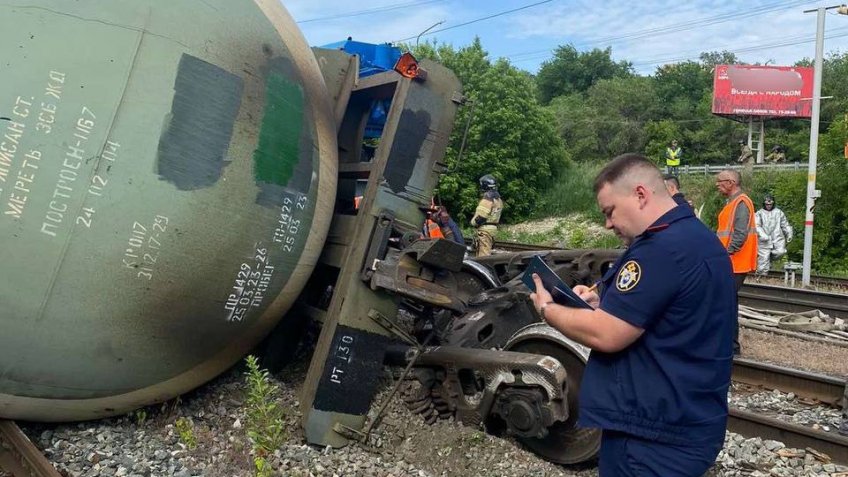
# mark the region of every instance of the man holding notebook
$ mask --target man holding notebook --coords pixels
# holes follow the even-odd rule
[[[532,275],[536,292],[530,295],[541,318],[565,335],[593,349],[580,388],[579,426],[603,429],[599,468],[601,476],[701,476],[712,464],[723,445],[727,415],[727,393],[731,376],[733,331],[736,325],[736,297],[730,261],[724,248],[712,232],[695,217],[690,207],[678,207],[665,188],[660,170],[645,157],[629,153],[615,158],[598,174],[594,186],[599,205],[606,218],[606,225],[629,247],[602,279],[600,295],[583,285],[573,291],[595,309],[557,305],[537,274]]]

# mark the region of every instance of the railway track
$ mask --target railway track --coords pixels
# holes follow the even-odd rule
[[[781,441],[789,447],[815,450],[827,454],[835,463],[848,465],[848,438],[835,433],[827,432],[791,423],[757,413],[731,408],[728,420],[728,429],[741,435]],[[734,362],[733,375],[734,381],[771,390],[775,389],[834,406],[840,406],[846,384],[844,380],[824,375],[737,358]],[[742,303],[752,307],[792,312],[818,309],[835,317],[848,319],[848,297],[842,294],[758,284],[746,284],[739,294]],[[519,243],[497,242],[495,248],[514,252],[552,249]],[[814,283],[848,287],[848,280],[830,277],[814,277]]]
[[[741,303],[754,308],[792,312],[799,312],[817,309],[834,317],[848,319],[848,298],[846,294],[753,283],[745,283],[739,295]],[[558,248],[511,242],[495,242],[495,248],[512,252],[523,252],[535,250],[561,250]],[[812,282],[835,287],[843,287],[848,288],[848,279],[833,277],[813,277]],[[783,276],[779,273],[774,271],[774,278]]]
[[[519,252],[539,250],[564,250],[562,247],[555,247],[522,243],[506,241],[499,241],[494,243],[494,247],[492,248],[510,252]],[[465,243],[470,246],[473,242],[471,238],[465,238]]]
[[[791,392],[800,397],[816,400],[829,405],[840,405],[845,385],[844,381],[833,377],[739,358],[735,358],[733,369],[733,381],[770,390],[777,389],[783,392]],[[810,448],[826,454],[836,463],[848,465],[848,438],[754,413],[731,408],[728,423],[728,429],[741,435],[781,441],[789,447],[804,449]],[[13,421],[0,420],[0,469],[16,477],[60,477],[60,475]]]
[[[754,413],[731,408],[728,423],[728,430],[750,437],[754,436],[781,441],[789,447],[804,449],[810,448],[826,454],[836,463],[848,465],[848,438],[835,433],[822,431]],[[829,376],[738,358],[734,359],[733,380],[739,382],[768,389],[777,389],[783,392],[791,392],[801,397],[817,400],[827,404],[840,405],[846,383],[842,380]]]
[[[848,288],[848,278],[835,277],[829,276],[811,276],[811,283],[820,286],[826,286],[836,288]],[[784,280],[784,272],[773,270],[768,273],[768,277],[773,279],[780,280]],[[800,283],[800,274],[796,273],[796,281]]]
[[[832,317],[848,319],[848,298],[845,294],[810,290],[769,285],[746,283],[739,293],[740,303],[754,308],[795,312],[807,311],[813,309],[818,309]]]
[[[836,463],[848,465],[848,438],[840,435],[790,423],[756,413],[731,408],[728,423],[728,429],[741,435],[781,441],[788,446],[803,449],[811,448],[826,454]],[[734,360],[733,377],[734,381],[771,390],[775,389],[836,406],[840,405],[846,382],[832,377],[738,358]],[[791,311],[805,311],[816,307],[832,316],[848,319],[848,302],[845,295],[757,284],[746,284],[740,294],[741,302],[753,307]],[[0,420],[0,469],[16,477],[61,477],[52,465],[12,421]],[[495,247],[507,251],[557,250],[557,248],[507,242],[497,242]],[[829,277],[821,277],[830,284],[848,286],[848,280]]]
[[[62,477],[59,473],[41,452],[28,438],[12,420],[0,420],[0,470],[17,477]]]

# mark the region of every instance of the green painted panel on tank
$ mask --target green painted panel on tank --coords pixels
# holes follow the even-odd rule
[[[0,411],[4,395],[61,399],[102,398],[145,388],[186,372],[245,335],[285,287],[304,250],[313,220],[329,220],[329,210],[317,210],[320,156],[315,137],[315,111],[309,107],[289,108],[279,127],[289,132],[286,149],[266,158],[281,161],[290,173],[269,183],[253,161],[267,105],[270,72],[289,85],[286,94],[306,104],[299,86],[306,80],[290,60],[291,52],[252,0],[158,1],[111,0],[80,2],[43,0],[31,2],[15,1],[0,4],[0,28],[5,33],[0,49],[4,72],[0,93],[0,157],[0,268],[0,301],[5,309],[0,320]]]
[[[254,154],[256,180],[279,185],[287,184],[293,172],[297,156],[297,151],[300,134],[299,124],[303,113],[303,100],[302,93],[297,85],[275,72],[269,75],[267,85],[266,109],[260,134],[259,146]],[[297,124],[293,127],[285,127],[291,124]]]

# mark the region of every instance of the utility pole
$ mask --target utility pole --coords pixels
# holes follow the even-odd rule
[[[804,13],[817,12],[817,24],[815,54],[811,126],[809,148],[809,159],[807,193],[806,200],[804,245],[802,269],[802,286],[810,286],[815,201],[820,195],[820,191],[816,189],[817,154],[818,146],[822,74],[823,46],[826,10],[837,9],[839,14],[848,14],[848,8],[843,4],[804,11]]]

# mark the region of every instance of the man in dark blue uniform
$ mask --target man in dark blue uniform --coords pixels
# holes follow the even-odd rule
[[[669,194],[676,204],[681,205],[685,205],[693,207],[691,201],[687,200],[684,194],[680,190],[680,184],[679,179],[675,176],[669,174],[664,176],[664,183]]]
[[[563,334],[593,349],[580,387],[579,426],[603,428],[599,467],[601,476],[701,476],[711,466],[723,445],[728,410],[727,395],[731,375],[733,331],[736,325],[736,297],[730,260],[715,235],[694,216],[690,207],[677,207],[665,188],[660,171],[646,158],[630,153],[611,160],[594,181],[598,203],[606,218],[606,227],[613,230],[629,247],[604,277],[600,296],[581,285],[574,290],[596,309],[592,310],[569,308],[552,303],[551,295],[534,276],[537,292],[530,296],[543,319]]]

